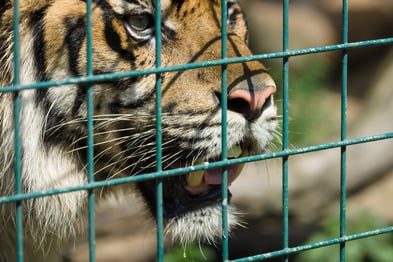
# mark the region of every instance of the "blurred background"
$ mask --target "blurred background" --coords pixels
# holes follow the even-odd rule
[[[341,51],[336,51],[289,58],[289,134],[291,148],[307,146],[340,140],[341,62]],[[339,232],[340,149],[322,151],[289,157],[289,208],[290,216],[289,241],[291,246],[338,237]],[[247,226],[234,232],[230,241],[230,259],[282,249],[281,182],[281,159],[275,159],[257,163],[249,163],[240,178],[231,186],[232,201],[243,213]],[[347,154],[347,230],[349,234],[371,230],[393,224],[393,141],[391,139],[348,147]],[[348,138],[393,132],[393,44],[388,45],[349,49],[348,80]],[[128,200],[115,200],[105,203],[97,209],[96,223],[97,233],[96,259],[103,262],[140,261],[155,261],[156,237],[154,222],[143,209],[136,197]],[[299,49],[336,44],[341,42],[341,0],[291,0],[289,14],[289,49]],[[248,18],[251,50],[256,54],[282,51],[282,0],[240,0]],[[393,37],[393,0],[350,0],[349,5],[349,42]],[[393,261],[393,237],[391,233],[380,236],[347,243],[347,261]],[[220,246],[191,246],[186,250],[168,245],[165,261],[220,261]],[[305,252],[293,257],[293,261],[338,261],[339,247],[333,246]],[[88,236],[84,236],[75,243],[68,257],[73,262],[88,261]],[[280,91],[276,98],[281,108],[282,58],[263,61],[276,81]],[[270,150],[277,151],[282,147],[277,140]]]

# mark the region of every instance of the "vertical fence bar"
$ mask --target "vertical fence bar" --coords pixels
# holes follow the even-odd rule
[[[94,148],[93,120],[94,110],[93,91],[93,87],[90,83],[86,88],[87,95],[86,99],[87,107],[87,160],[88,184],[94,182]],[[89,250],[89,262],[95,262],[95,219],[94,204],[95,198],[93,188],[88,191],[88,216]],[[93,59],[92,55],[93,49],[92,42],[92,0],[86,0],[86,26],[87,48],[86,46],[87,58],[86,75],[89,76],[93,75]]]
[[[157,234],[157,261],[164,261],[164,241],[163,232],[164,228],[163,213],[163,182],[161,177],[156,180],[156,198]],[[156,141],[156,168],[157,172],[162,171],[162,126],[161,117],[162,113],[161,104],[161,75],[156,73]],[[160,0],[156,0],[155,15],[155,34],[156,66],[157,68],[161,67],[161,7]]]
[[[228,242],[228,175],[228,169],[225,165],[222,170],[222,260],[227,261],[229,257]],[[221,68],[221,110],[222,110],[221,117],[221,131],[222,135],[221,139],[222,161],[227,160],[227,66],[225,63]],[[223,0],[221,3],[221,58],[227,58],[227,0]]]
[[[288,156],[284,156],[282,160],[282,213],[283,219],[282,223],[283,229],[283,250],[289,247],[289,214],[288,207],[289,203],[288,198]],[[282,108],[283,112],[282,145],[282,150],[288,149],[289,142],[288,131],[288,115],[289,111],[288,104],[289,71],[289,57],[283,57],[283,104]],[[288,51],[289,41],[288,37],[289,37],[288,19],[289,13],[289,0],[284,0],[283,3],[283,51]],[[289,259],[288,255],[283,256],[283,261],[288,261]]]
[[[21,178],[22,174],[21,157],[21,152],[20,129],[19,125],[20,121],[20,111],[21,103],[19,93],[20,92],[16,91],[13,96],[14,100],[13,108],[14,120],[14,142],[15,152],[14,159],[15,163],[14,167],[15,185],[15,194],[19,194],[22,193]],[[14,31],[13,38],[13,64],[14,68],[13,85],[17,87],[20,85],[20,46],[19,23],[20,20],[19,15],[19,0],[14,0],[13,11],[13,27]],[[23,206],[22,201],[17,201],[15,203],[16,235],[17,257],[17,262],[23,262],[24,257],[23,252]]]
[[[346,236],[346,146],[341,146],[340,171],[340,237]],[[348,57],[347,50],[343,48],[342,55],[342,72],[341,95],[341,139],[342,141],[346,139],[347,111],[347,67]],[[343,0],[342,5],[342,43],[344,44],[348,43],[348,0]],[[343,262],[345,261],[346,249],[345,251],[346,241],[340,243],[340,261]]]

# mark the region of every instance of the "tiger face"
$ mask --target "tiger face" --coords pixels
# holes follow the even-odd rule
[[[87,91],[85,83],[43,89],[20,91],[22,140],[25,192],[66,186],[86,182],[86,103]],[[156,171],[156,133],[155,94],[156,74],[132,77],[115,78],[93,83],[94,109],[94,143],[95,181],[148,173]],[[221,65],[202,68],[161,73],[162,121],[162,168],[166,170],[221,160]],[[21,21],[21,84],[86,76],[87,45],[86,34],[86,2],[81,0],[51,0],[31,1],[20,1]],[[93,2],[92,23],[92,43],[93,71],[94,75],[155,68],[155,0],[97,0]],[[276,125],[276,112],[273,97],[277,87],[261,62],[251,61],[227,65],[228,100],[227,123],[227,148],[240,148],[238,156],[247,156],[264,152],[270,141]],[[167,66],[221,59],[221,0],[161,0],[161,66]],[[220,167],[163,179],[163,207],[166,230],[176,239],[184,242],[199,239],[211,240],[221,234],[221,197],[222,171]],[[235,0],[228,0],[228,26],[227,48],[228,58],[252,55],[247,45],[247,28],[241,8]],[[0,52],[2,64],[1,86],[12,84],[12,1],[7,1],[0,6],[1,13]],[[0,117],[9,120],[1,123],[2,138],[12,138],[12,117],[6,115],[12,103],[10,93],[0,93]],[[155,180],[136,183],[136,189],[141,195],[154,216],[156,203]],[[230,165],[228,169],[228,179],[231,184],[242,170],[242,165]],[[64,197],[69,194],[54,196],[67,202],[85,200],[83,194],[75,194],[75,199]],[[230,227],[238,223],[235,210],[231,207],[228,219]],[[76,212],[82,209],[84,205],[67,203],[67,208]],[[12,172],[10,165],[0,176],[10,176]],[[0,155],[0,165],[8,158]],[[32,214],[30,219],[41,220],[38,216]],[[2,140],[0,148],[4,150],[6,142]]]

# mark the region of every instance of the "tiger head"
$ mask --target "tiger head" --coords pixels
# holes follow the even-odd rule
[[[156,74],[137,75],[93,82],[95,180],[101,180],[138,175],[156,171],[156,102]],[[159,73],[161,83],[162,139],[162,169],[167,170],[221,160],[221,106],[222,102],[221,89],[222,66],[215,66]],[[86,76],[87,71],[86,2],[81,0],[56,0],[28,1],[21,1],[21,82],[28,83]],[[149,69],[156,67],[155,44],[155,0],[97,0],[93,2],[92,19],[92,63],[94,75]],[[44,89],[21,91],[22,104],[21,119],[41,131],[37,133],[29,131],[29,140],[36,141],[36,150],[47,150],[39,159],[52,158],[67,159],[67,167],[62,164],[50,166],[52,176],[65,174],[65,168],[85,173],[86,165],[86,110],[87,84],[79,83]],[[239,62],[226,65],[227,83],[227,148],[241,148],[236,156],[248,156],[264,152],[270,141],[276,125],[276,108],[272,99],[277,87],[264,66],[258,61]],[[161,0],[161,67],[221,59],[221,0]],[[221,234],[221,195],[222,171],[220,167],[163,178],[163,208],[166,230],[180,241],[190,241],[194,239],[213,239]],[[230,58],[253,55],[247,46],[247,27],[242,11],[236,0],[228,0],[227,43],[227,56]],[[2,57],[3,85],[11,84],[11,49],[12,45],[3,32],[0,39],[7,42],[0,49]],[[155,179],[136,183],[136,188],[141,194],[154,216],[156,208]],[[2,11],[1,30],[11,30],[11,19],[5,19],[12,12],[11,1],[6,1],[9,6]],[[242,169],[241,165],[227,166],[229,185],[237,177]],[[230,206],[229,227],[237,225],[236,211]],[[42,116],[29,119],[23,113],[32,110]]]

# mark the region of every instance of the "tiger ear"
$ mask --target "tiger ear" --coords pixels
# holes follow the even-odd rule
[[[247,21],[244,13],[237,0],[229,0],[228,3],[228,23],[231,28],[233,31],[235,33],[247,43],[248,43],[248,30]]]

